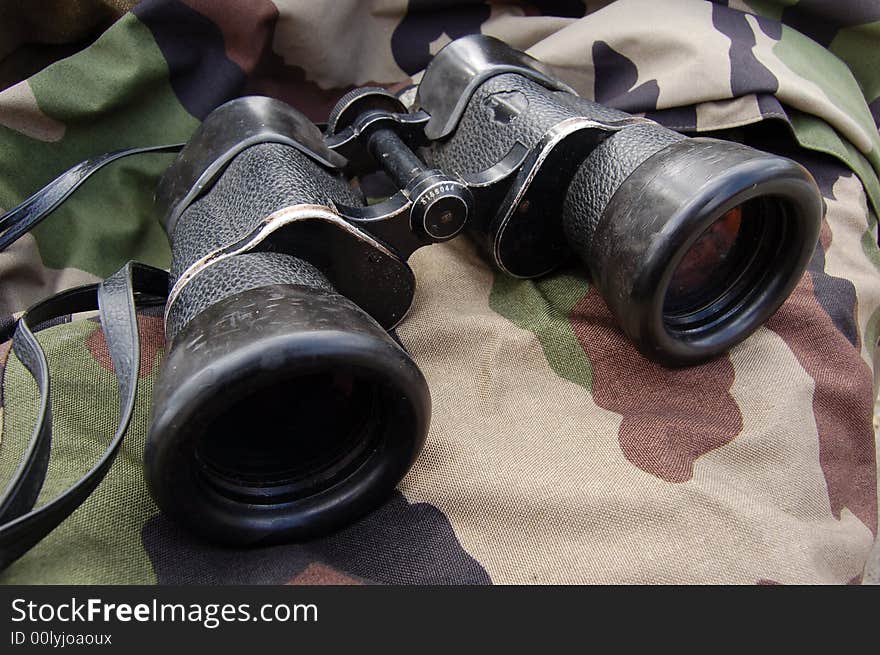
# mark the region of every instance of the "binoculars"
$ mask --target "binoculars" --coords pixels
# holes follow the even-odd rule
[[[244,546],[313,538],[345,526],[381,503],[409,470],[424,443],[430,420],[430,395],[424,376],[392,334],[412,303],[415,279],[406,261],[416,249],[467,233],[501,272],[521,278],[541,277],[576,255],[582,262],[623,331],[647,358],[672,367],[702,362],[744,339],[768,319],[793,290],[816,247],[823,205],[810,173],[794,161],[724,140],[685,137],[656,123],[582,99],[539,62],[491,37],[475,35],[453,41],[435,56],[419,84],[413,108],[379,87],[356,89],[337,102],[323,131],[286,103],[260,96],[231,100],[210,114],[162,178],[155,198],[172,247],[171,285],[165,312],[167,353],[154,388],[153,414],[145,456],[146,479],[154,499],[165,513],[211,541]],[[385,200],[368,205],[357,180],[377,171],[391,179],[397,191]]]

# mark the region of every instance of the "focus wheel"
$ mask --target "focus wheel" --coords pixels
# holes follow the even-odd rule
[[[403,102],[394,95],[381,87],[363,87],[354,89],[343,95],[331,111],[327,122],[326,135],[331,136],[337,134],[353,123],[363,113],[370,110],[382,110],[397,113],[405,113],[407,109]]]

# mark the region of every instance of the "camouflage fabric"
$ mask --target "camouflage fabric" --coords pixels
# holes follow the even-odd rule
[[[0,207],[10,208],[74,163],[107,150],[184,140],[213,107],[240,93],[278,96],[322,121],[335,100],[353,85],[379,84],[396,90],[417,80],[432,53],[457,36],[481,31],[504,39],[547,62],[584,97],[653,118],[678,131],[727,135],[794,157],[812,170],[827,206],[820,244],[797,290],[768,324],[727,355],[693,369],[669,370],[647,362],[622,335],[579,266],[537,281],[514,280],[492,270],[465,239],[420,250],[411,260],[419,283],[414,307],[398,334],[428,378],[434,403],[431,433],[422,457],[383,508],[340,533],[314,542],[255,550],[219,549],[196,541],[158,513],[143,484],[141,466],[151,387],[162,353],[162,319],[153,312],[140,316],[143,346],[139,404],[123,452],[94,496],[42,543],[0,575],[2,583],[469,583],[645,582],[674,583],[848,583],[877,578],[869,567],[878,527],[877,460],[872,421],[880,324],[880,289],[877,211],[880,206],[880,6],[871,3],[801,0],[518,2],[243,0],[148,0],[45,3],[43,14],[20,2],[0,22]],[[154,154],[122,161],[99,174],[47,221],[0,256],[0,312],[8,318],[53,291],[107,276],[129,258],[167,266],[168,245],[151,208],[151,191],[171,156]],[[40,336],[54,371],[55,441],[45,499],[57,493],[94,463],[116,424],[115,382],[101,329],[92,319],[47,328]],[[0,482],[8,479],[30,434],[36,407],[36,390],[7,344],[2,347]]]

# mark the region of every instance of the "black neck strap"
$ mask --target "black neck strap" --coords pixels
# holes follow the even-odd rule
[[[129,425],[136,398],[140,353],[136,316],[136,306],[164,303],[169,278],[166,271],[130,261],[104,282],[71,289],[43,301],[29,309],[18,321],[13,338],[14,351],[38,385],[40,397],[39,411],[27,451],[0,501],[0,571],[36,544],[81,505],[103,479],[113,462]],[[120,409],[118,426],[103,455],[85,475],[59,496],[38,508],[34,507],[47,473],[52,437],[52,414],[48,365],[45,354],[34,335],[32,326],[72,313],[91,310],[98,309],[110,355],[117,377]]]
[[[38,414],[28,447],[13,477],[0,497],[0,570],[4,569],[40,541],[83,503],[103,479],[113,463],[129,425],[135,402],[139,369],[140,351],[136,315],[137,306],[164,304],[168,288],[168,275],[166,271],[142,264],[130,262],[103,282],[70,289],[42,301],[28,309],[16,323],[0,327],[0,343],[12,338],[14,352],[37,383],[40,398]],[[104,453],[86,474],[59,496],[35,509],[36,503],[46,478],[50,456],[52,433],[52,416],[50,378],[46,356],[33,333],[53,320],[70,314],[98,309],[110,355],[117,378],[119,397],[119,420],[117,428]],[[181,150],[183,143],[113,151],[77,164],[13,209],[0,216],[0,252],[29,231],[62,203],[89,177],[107,164],[126,156],[151,152],[173,152]]]
[[[4,250],[39,223],[70,196],[84,181],[107,164],[128,156],[156,152],[179,152],[185,144],[167,144],[163,145],[125,149],[106,153],[79,163],[67,170],[17,206],[0,216],[0,251]]]

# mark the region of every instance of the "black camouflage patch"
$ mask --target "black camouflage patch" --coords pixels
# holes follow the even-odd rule
[[[149,28],[168,65],[171,85],[180,102],[188,112],[197,118],[204,119],[210,111],[224,102],[238,95],[245,83],[245,75],[241,68],[227,58],[222,32],[215,23],[178,0],[144,0],[131,11]]]
[[[358,522],[331,536],[305,543],[254,549],[231,549],[202,543],[160,514],[147,522],[142,532],[143,542],[160,584],[281,584],[293,581],[315,565],[353,580],[384,584],[491,584],[491,579],[483,567],[462,548],[448,520],[440,510],[427,503],[409,503],[402,494],[397,491],[387,503]]]
[[[857,299],[855,287],[850,280],[828,274],[825,270],[825,239],[824,234],[817,244],[808,268],[813,280],[814,293],[819,304],[828,315],[834,325],[855,348],[860,348],[860,337],[857,322]],[[834,200],[833,184],[842,177],[854,175],[845,165],[830,157],[804,151],[788,153],[788,155],[796,159],[810,171],[816,181],[824,200]],[[827,229],[827,225],[823,225],[823,233]]]
[[[730,39],[729,53],[731,77],[730,83],[733,98],[753,93],[765,93],[772,94],[778,90],[778,80],[754,55],[753,48],[756,44],[755,36],[747,21],[745,13],[717,5],[712,5],[712,22],[714,27]],[[778,36],[767,35],[778,40],[781,35],[781,26],[774,21],[757,18],[759,24],[765,24],[762,28],[765,32],[776,29]]]
[[[440,11],[437,2],[432,0],[409,0],[406,14],[393,33],[391,39],[391,48],[396,64],[410,76],[424,69],[431,58],[430,44],[440,38],[444,33],[451,39],[479,32],[482,24],[490,17],[490,7],[485,2],[456,2]]]
[[[604,41],[598,40],[593,43],[592,54],[595,76],[594,98],[596,102],[631,113],[648,111],[656,109],[659,92],[658,81],[649,80],[634,88],[638,78],[638,70],[634,62],[614,49]]]

